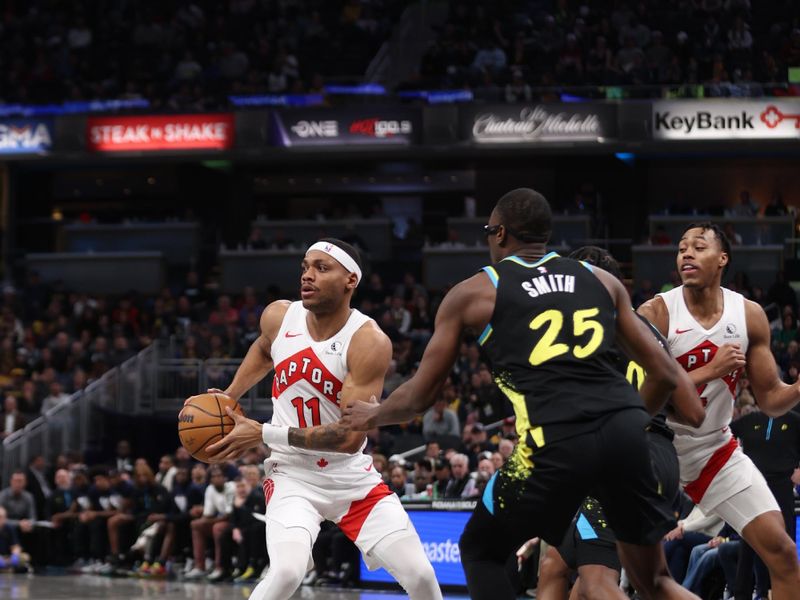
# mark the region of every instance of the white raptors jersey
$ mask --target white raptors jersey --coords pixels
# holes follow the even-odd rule
[[[683,285],[661,295],[669,314],[668,344],[673,355],[688,372],[701,367],[713,359],[719,347],[727,343],[739,344],[743,353],[747,351],[748,345],[747,326],[745,314],[745,300],[741,294],[722,288],[724,305],[722,314],[718,322],[708,329],[704,329],[689,312],[683,296]],[[679,455],[698,447],[714,449],[728,442],[731,436],[728,427],[732,417],[733,405],[742,369],[737,369],[724,377],[699,386],[697,390],[706,409],[706,417],[701,427],[695,428],[669,421],[676,434],[675,443]]]
[[[303,428],[334,423],[339,421],[341,413],[339,404],[344,381],[348,372],[347,355],[350,343],[354,333],[371,319],[353,308],[347,322],[337,333],[327,340],[315,341],[310,336],[306,320],[308,312],[300,302],[293,302],[289,306],[276,337],[272,342],[271,351],[275,371],[272,391],[273,409],[272,424]],[[361,451],[355,454],[327,452],[277,445],[272,447],[271,460],[298,466],[306,466],[317,472],[329,465],[338,468],[346,465],[351,457],[359,465],[365,456]]]

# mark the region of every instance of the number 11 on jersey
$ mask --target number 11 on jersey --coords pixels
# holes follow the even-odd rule
[[[290,401],[297,411],[298,425],[299,428],[305,428],[309,426],[306,419],[305,412],[307,408],[311,414],[311,426],[317,426],[321,424],[319,398],[313,397],[305,401],[304,401],[302,397],[297,397]]]

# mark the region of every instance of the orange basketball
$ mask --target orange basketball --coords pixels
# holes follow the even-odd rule
[[[207,393],[190,397],[178,415],[178,432],[181,443],[196,460],[209,463],[206,447],[218,441],[230,432],[234,425],[233,419],[226,414],[225,407],[230,406],[236,413],[243,414],[239,403],[222,394],[216,393]]]

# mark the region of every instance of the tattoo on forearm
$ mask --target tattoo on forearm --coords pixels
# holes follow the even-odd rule
[[[289,444],[292,446],[305,449],[335,451],[342,451],[348,440],[349,430],[337,423],[332,424],[307,428],[289,428],[288,437]]]

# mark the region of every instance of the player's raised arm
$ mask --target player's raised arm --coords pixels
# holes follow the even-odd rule
[[[479,290],[479,279],[486,277],[480,274],[457,285],[446,295],[439,308],[436,316],[433,335],[428,343],[415,375],[397,388],[392,394],[379,404],[360,401],[352,404],[343,410],[343,423],[355,430],[366,430],[379,426],[405,422],[432,406],[455,361],[465,323],[465,314],[469,320],[470,298],[476,299],[476,290]]]
[[[280,329],[281,322],[290,303],[284,299],[271,303],[263,312],[260,321],[260,327],[261,333],[251,345],[241,364],[237,370],[231,383],[224,393],[237,401],[245,393],[265,377],[273,367],[271,352],[272,339]]]
[[[629,357],[633,355],[645,370],[646,377],[639,391],[648,411],[653,414],[661,410],[676,387],[679,375],[677,371],[679,367],[669,354],[663,350],[645,324],[634,313],[626,290],[616,278],[599,269],[594,272],[604,284],[614,300],[617,310],[617,341]]]
[[[778,369],[770,348],[770,330],[766,316],[762,308],[754,302],[745,299],[745,311],[748,333],[748,349],[746,359],[746,369],[752,390],[761,411],[771,417],[777,417],[783,415],[800,402],[800,384],[787,385],[778,378]]]
[[[343,411],[358,399],[381,395],[384,382],[384,377],[392,357],[392,345],[387,336],[373,323],[369,323],[358,330],[353,337],[347,354],[348,373],[343,384],[340,406]],[[299,448],[354,453],[359,450],[365,438],[365,433],[352,430],[341,422],[305,428],[288,428],[288,444]],[[265,428],[273,426],[264,424]]]

